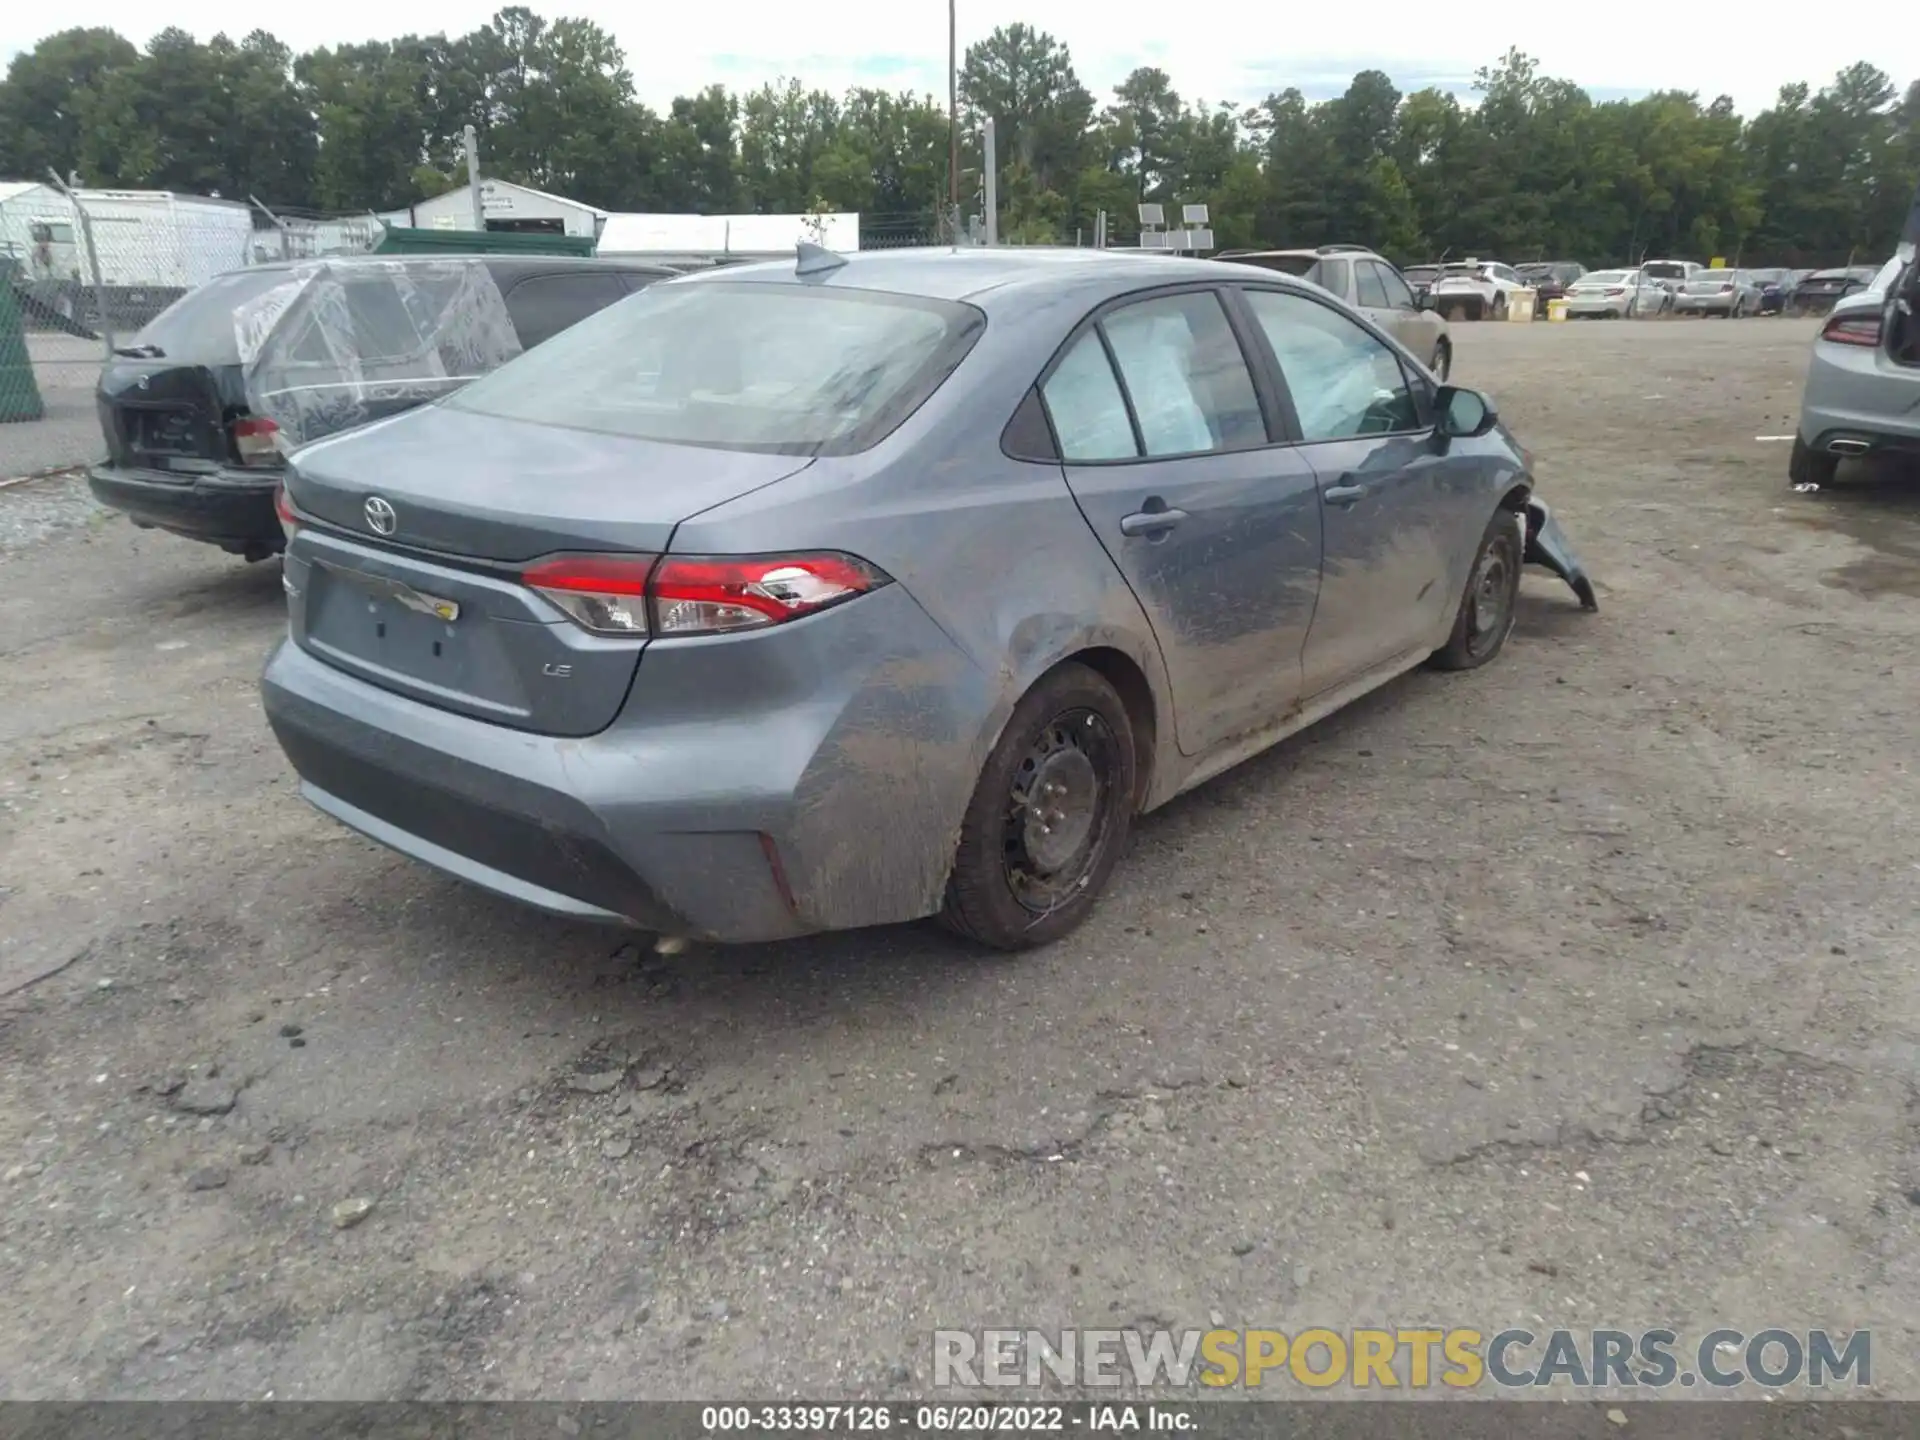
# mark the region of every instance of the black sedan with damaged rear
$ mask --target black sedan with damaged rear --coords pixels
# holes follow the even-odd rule
[[[94,497],[138,525],[205,542],[252,561],[276,555],[286,543],[273,503],[288,452],[298,445],[438,399],[593,313],[676,271],[647,263],[531,255],[350,257],[262,265],[220,276],[177,300],[116,352],[101,374],[95,400],[108,454],[88,472]]]

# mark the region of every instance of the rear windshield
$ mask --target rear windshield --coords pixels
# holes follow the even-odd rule
[[[128,345],[157,348],[160,357],[207,365],[234,365],[240,362],[234,323],[234,310],[290,279],[287,270],[278,268],[241,271],[218,276],[180,298],[149,322]]]
[[[446,400],[452,408],[535,423],[664,442],[784,454],[845,454],[868,448],[893,430],[924,401],[966,354],[986,324],[984,315],[970,305],[921,297],[782,284],[696,281],[661,283],[578,324]]]
[[[1737,272],[1721,269],[1723,270],[1703,270],[1695,272],[1691,278],[1693,283],[1725,283],[1732,280]]]
[[[1600,272],[1591,272],[1581,277],[1579,283],[1583,285],[1613,285],[1622,283],[1627,279],[1630,272],[1622,271],[1604,271]]]
[[[1652,262],[1641,266],[1642,273],[1653,278],[1682,278],[1686,273],[1684,265],[1674,262]]]
[[[1257,254],[1228,257],[1232,262],[1264,268],[1304,278],[1312,278],[1318,267],[1318,257],[1311,255],[1285,255]]]
[[[1440,273],[1438,267],[1432,266],[1414,266],[1406,269],[1402,272],[1404,277],[1410,281],[1425,281],[1433,279]]]

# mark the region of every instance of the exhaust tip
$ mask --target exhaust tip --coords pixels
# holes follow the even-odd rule
[[[1845,455],[1857,455],[1866,453],[1870,448],[1869,442],[1855,438],[1844,437],[1830,440],[1827,445],[1828,452]]]

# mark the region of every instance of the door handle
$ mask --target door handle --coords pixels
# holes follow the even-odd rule
[[[1326,503],[1343,507],[1351,506],[1366,495],[1366,487],[1361,485],[1335,485],[1327,488],[1322,494]]]
[[[1118,524],[1123,537],[1154,537],[1172,530],[1188,517],[1185,511],[1175,508],[1149,508],[1124,516]]]

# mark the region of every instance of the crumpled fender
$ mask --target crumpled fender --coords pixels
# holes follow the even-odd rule
[[[1585,611],[1598,612],[1595,589],[1581,561],[1545,502],[1531,497],[1526,501],[1524,562],[1546,568],[1564,579],[1574,591]]]

